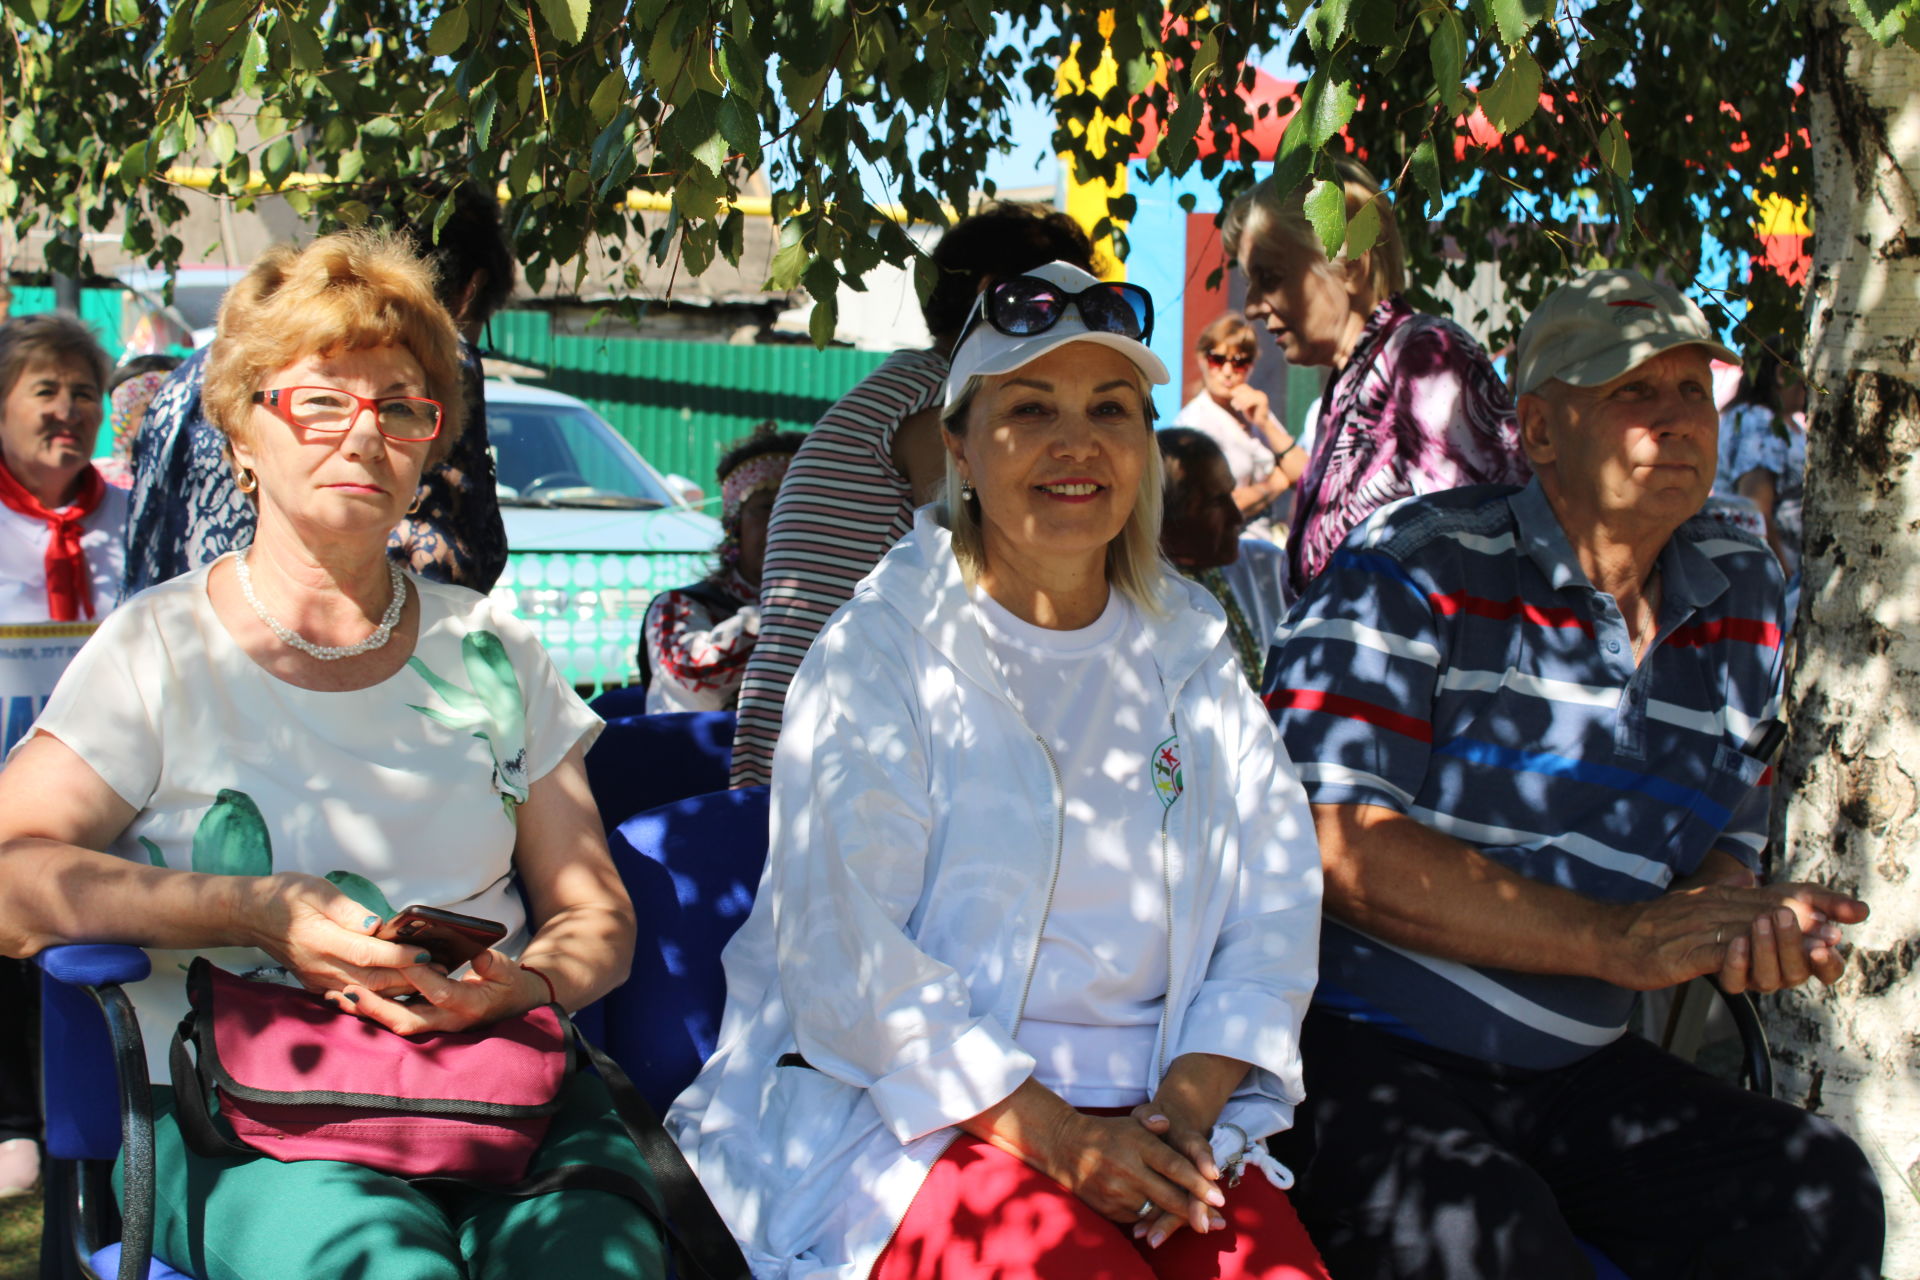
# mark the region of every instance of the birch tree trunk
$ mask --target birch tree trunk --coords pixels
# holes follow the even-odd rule
[[[1834,1118],[1857,1138],[1876,1166],[1887,1204],[1890,1231],[1883,1272],[1896,1280],[1920,1279],[1920,982],[1912,973],[1920,942],[1920,881],[1911,871],[1920,843],[1920,467],[1920,186],[1920,56],[1902,42],[1882,49],[1852,19],[1844,1],[1816,3],[1807,73],[1812,124],[1815,225],[1807,358],[1814,390],[1807,460],[1804,588],[1797,628],[1799,653],[1788,696],[1792,735],[1781,769],[1784,833],[1776,877],[1825,883],[1867,899],[1873,918],[1852,931],[1856,955],[1837,987],[1784,994],[1772,1003],[1768,1021],[1784,1096]]]

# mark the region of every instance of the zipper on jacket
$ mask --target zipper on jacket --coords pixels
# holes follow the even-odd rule
[[[1044,738],[1035,732],[1034,737],[1047,759],[1053,783],[1056,802],[1056,837],[1050,878],[1041,920],[1036,935],[1021,994],[1009,1035],[1016,1036],[1023,1018],[1033,979],[1037,970],[1038,953],[1053,903],[1062,860],[1064,843],[1064,787],[1054,754]]]
[[[1051,910],[1061,865],[1064,843],[1064,788],[1054,754],[1044,739],[1036,733],[1034,737],[1047,759],[1052,777],[1056,802],[1056,836],[1051,875],[1042,915],[1019,1001],[1009,1035],[1017,1035],[1037,967],[1038,951]],[[964,1131],[953,1125],[953,1132],[935,1155],[932,1164],[937,1164]],[[905,1218],[895,1223],[881,1251],[881,1255],[892,1244]]]
[[[1157,1052],[1158,1074],[1153,1083],[1154,1090],[1167,1073],[1168,1029],[1174,1007],[1175,976],[1173,931],[1175,914],[1169,850],[1168,831],[1173,805],[1164,806],[1160,828],[1160,847],[1162,867],[1162,878],[1166,904],[1166,944],[1168,971],[1168,985],[1159,1032],[1159,1044]],[[1169,709],[1169,726],[1176,743],[1179,739],[1176,715]]]

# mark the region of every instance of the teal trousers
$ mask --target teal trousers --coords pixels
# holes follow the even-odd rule
[[[154,1252],[168,1263],[202,1280],[550,1280],[560,1277],[601,1276],[653,1280],[666,1274],[663,1241],[653,1221],[626,1198],[595,1190],[568,1190],[524,1200],[511,1200],[479,1189],[427,1194],[400,1179],[352,1164],[329,1161],[280,1162],[266,1157],[202,1158],[188,1149],[173,1119],[171,1089],[155,1087],[156,1198]],[[654,1186],[651,1174],[614,1114],[603,1082],[583,1072],[567,1085],[559,1112],[531,1167],[532,1173],[569,1163],[599,1164]],[[114,1184],[121,1192],[121,1168],[115,1167]]]

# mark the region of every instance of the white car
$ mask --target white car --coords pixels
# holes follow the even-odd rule
[[[655,593],[701,580],[710,570],[723,533],[717,519],[686,506],[676,491],[630,444],[583,402],[560,392],[491,379],[485,384],[487,427],[509,549],[508,562],[492,596],[532,625],[568,680],[582,689],[626,684],[637,675],[636,657],[645,610]]]

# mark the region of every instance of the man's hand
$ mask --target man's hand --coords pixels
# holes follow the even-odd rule
[[[1870,910],[1865,902],[1810,884],[1788,884],[1751,888],[1712,883],[1690,888],[1677,888],[1653,900],[1620,908],[1611,972],[1601,975],[1630,989],[1649,990],[1676,985],[1701,975],[1716,974],[1727,991],[1769,991],[1803,983],[1813,976],[1830,983],[1837,979],[1845,963],[1837,949],[1841,925],[1864,922]]]

